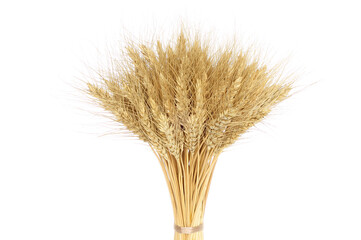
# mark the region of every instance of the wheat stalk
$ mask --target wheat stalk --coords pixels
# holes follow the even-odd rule
[[[290,82],[281,81],[276,67],[270,68],[252,56],[251,51],[244,51],[231,47],[211,53],[209,43],[187,33],[182,28],[174,44],[163,45],[160,40],[153,44],[127,44],[125,57],[114,58],[112,67],[103,71],[97,83],[88,83],[86,91],[102,107],[113,114],[115,120],[126,127],[130,132],[149,144],[159,161],[165,176],[173,205],[175,226],[184,227],[196,227],[202,225],[206,202],[212,176],[218,157],[222,150],[235,142],[247,130],[266,116],[276,104],[288,97],[292,86]],[[175,231],[175,240],[203,240],[203,231],[188,234]]]

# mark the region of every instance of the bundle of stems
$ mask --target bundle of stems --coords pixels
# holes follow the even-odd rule
[[[247,130],[266,116],[276,104],[288,97],[293,84],[283,78],[279,67],[270,67],[260,61],[253,51],[243,50],[235,44],[216,50],[212,49],[209,41],[203,40],[199,34],[190,34],[182,28],[173,41],[165,44],[159,40],[147,44],[128,42],[122,54],[112,57],[109,67],[99,73],[98,81],[88,82],[86,91],[102,108],[109,112],[115,121],[140,139],[148,143],[160,162],[169,190],[174,212],[175,240],[203,240],[202,228],[207,197],[212,177],[218,157],[222,150],[234,143]]]

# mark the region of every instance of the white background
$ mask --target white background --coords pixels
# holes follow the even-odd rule
[[[361,19],[359,1],[136,1],[1,1],[0,7],[0,240],[58,240],[173,239],[173,221],[170,200],[160,166],[146,144],[117,135],[99,136],[110,131],[116,131],[116,127],[103,118],[84,111],[86,98],[74,90],[84,69],[84,63],[97,63],[97,50],[117,39],[126,31],[135,36],[151,37],[153,29],[169,32],[175,28],[181,19],[206,31],[213,30],[220,39],[232,37],[234,33],[246,42],[255,42],[278,60],[290,56],[289,71],[296,71],[300,77],[297,83],[300,92],[279,106],[275,112],[221,156],[214,175],[205,217],[205,240],[232,239],[255,240],[272,239],[283,240],[296,239],[361,240],[361,214],[360,93]]]

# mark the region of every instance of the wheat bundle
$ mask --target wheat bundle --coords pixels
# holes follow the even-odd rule
[[[181,30],[173,43],[165,44],[158,40],[151,44],[139,44],[129,43],[125,48],[125,56],[113,58],[110,67],[101,73],[99,81],[87,84],[87,93],[104,109],[112,114],[114,120],[118,122],[134,135],[149,144],[157,157],[163,170],[170,194],[174,212],[175,240],[203,240],[203,220],[207,198],[213,173],[220,153],[234,142],[251,127],[262,119],[271,111],[272,107],[289,96],[292,85],[281,76],[279,68],[266,66],[249,51],[244,51],[234,47],[226,47],[212,52],[209,42],[201,39],[197,34],[191,35]]]

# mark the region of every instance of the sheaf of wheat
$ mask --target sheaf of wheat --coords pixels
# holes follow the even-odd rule
[[[232,45],[216,50],[212,49],[210,42],[205,40],[198,34],[190,34],[182,28],[172,41],[164,43],[161,39],[147,44],[129,42],[124,49],[125,54],[113,56],[108,67],[99,72],[97,81],[88,82],[86,91],[96,103],[113,116],[113,120],[150,146],[154,152],[162,168],[170,194],[174,212],[175,240],[203,240],[202,228],[207,197],[213,173],[220,153],[235,142],[240,136],[266,116],[276,104],[289,97],[292,83],[280,74],[280,68],[266,65],[250,51]]]

